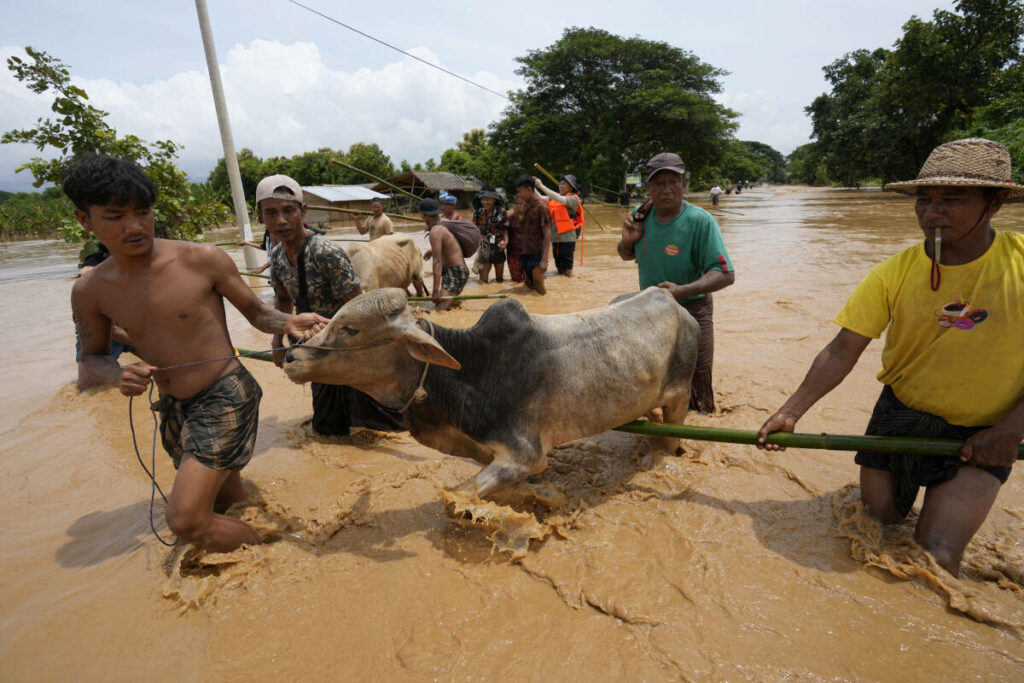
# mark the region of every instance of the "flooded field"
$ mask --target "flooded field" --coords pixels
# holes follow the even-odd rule
[[[1024,668],[1024,481],[1018,466],[966,554],[961,579],[950,577],[912,542],[912,523],[884,529],[862,514],[852,454],[797,449],[771,454],[745,446],[686,441],[683,457],[656,458],[642,437],[613,431],[554,448],[547,471],[530,480],[563,494],[567,501],[534,515],[490,505],[475,526],[446,512],[442,491],[477,472],[479,465],[440,454],[401,434],[360,431],[347,438],[319,438],[310,431],[311,395],[268,362],[244,361],[264,388],[256,455],[242,474],[254,497],[249,505],[233,511],[275,542],[222,555],[161,546],[149,531],[150,480],[137,463],[129,428],[129,401],[110,387],[79,393],[75,387],[74,338],[68,301],[77,249],[56,241],[0,245],[0,291],[8,362],[0,394],[0,510],[6,522],[0,560],[0,669],[3,680],[739,680],[817,679],[852,680],[1022,679]],[[880,193],[766,187],[724,198],[718,217],[737,274],[736,285],[715,295],[717,413],[687,418],[691,424],[755,430],[795,388],[814,355],[837,331],[832,319],[871,265],[920,239],[910,200]],[[510,292],[532,313],[555,314],[597,307],[638,286],[635,264],[622,262],[615,253],[622,213],[612,207],[596,207],[604,232],[591,220],[572,280],[550,274],[545,298],[509,284],[471,282],[465,293]],[[846,382],[805,416],[800,432],[862,433],[877,394],[881,344],[875,342]],[[430,315],[436,325],[468,328],[491,302],[471,300],[455,311]],[[144,400],[133,403],[141,457],[150,463],[153,421]],[[269,340],[230,310],[236,346],[268,349]],[[1024,206],[1010,205],[993,222],[998,229],[1024,231]],[[167,489],[174,477],[170,459],[156,446],[157,479]],[[218,231],[209,240],[232,239],[231,231]],[[157,505],[157,529],[168,535]],[[565,420],[587,405],[566,408]]]

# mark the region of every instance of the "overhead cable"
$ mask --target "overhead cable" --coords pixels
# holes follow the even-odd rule
[[[492,94],[508,100],[508,96],[498,92],[421,58],[347,24],[294,0],[288,0],[288,2],[358,34],[429,66]]]

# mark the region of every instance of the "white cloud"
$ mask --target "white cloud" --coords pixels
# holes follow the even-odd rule
[[[739,113],[739,128],[736,134],[737,139],[764,142],[784,154],[789,154],[793,149],[810,141],[811,120],[803,114],[802,108],[807,104],[795,98],[788,98],[763,89],[748,92],[723,92],[717,99],[723,105]]]
[[[314,43],[257,40],[231,47],[221,68],[236,150],[247,146],[260,156],[291,155],[325,146],[345,149],[355,142],[378,143],[396,164],[403,159],[415,162],[438,157],[472,128],[481,128],[497,118],[508,102],[407,57],[375,69],[362,68],[348,73],[330,68]],[[195,180],[204,180],[218,158],[223,155],[209,81],[205,72],[186,71],[165,79],[139,84],[101,79],[74,79],[89,95],[91,104],[110,113],[108,120],[122,135],[132,133],[148,141],[169,139],[184,146],[179,163]],[[14,122],[4,128],[32,126],[38,116],[47,114],[49,98],[31,94],[6,71],[0,78],[0,120]],[[0,147],[0,189],[19,183],[12,173],[14,165],[33,155],[12,145]],[[519,82],[484,71],[462,75],[500,93],[517,87]],[[409,51],[430,63],[441,64],[436,54],[423,46]],[[3,57],[21,50],[3,47]]]

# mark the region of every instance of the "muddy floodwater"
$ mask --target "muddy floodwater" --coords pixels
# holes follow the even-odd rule
[[[5,370],[0,375],[0,519],[0,679],[12,680],[488,680],[1024,680],[1024,467],[1013,472],[965,557],[961,579],[945,573],[911,541],[912,523],[884,529],[862,513],[853,454],[799,449],[770,454],[746,446],[685,441],[682,457],[654,457],[645,438],[613,431],[554,448],[547,471],[530,479],[541,489],[564,494],[553,507],[476,505],[471,519],[447,512],[442,491],[477,472],[480,466],[420,446],[406,433],[357,432],[347,438],[320,438],[310,432],[311,394],[267,362],[245,361],[264,389],[256,453],[242,475],[254,498],[234,511],[274,542],[222,555],[160,545],[149,529],[150,480],[136,460],[129,428],[129,401],[112,388],[76,391],[73,335],[68,300],[77,249],[58,242],[0,244],[0,293]],[[850,192],[761,187],[723,199],[718,218],[737,273],[736,285],[715,295],[717,413],[687,418],[693,424],[755,430],[795,387],[815,354],[837,331],[832,319],[871,265],[920,239],[910,200],[872,191]],[[636,265],[617,258],[619,209],[596,207],[604,232],[590,219],[575,280],[549,275],[546,298],[512,285],[471,281],[465,293],[510,292],[532,313],[555,314],[597,307],[637,287]],[[799,423],[803,432],[862,433],[880,386],[875,379],[882,344],[874,341],[850,377]],[[133,415],[142,458],[150,462],[154,424],[146,401],[136,400]],[[472,300],[456,311],[429,316],[435,324],[468,328],[491,302]],[[231,309],[229,321],[236,346],[263,350],[270,343]],[[994,221],[1000,229],[1024,231],[1024,206],[1009,206]],[[174,477],[170,459],[156,446],[157,479],[167,491]],[[589,407],[583,397],[557,418],[567,420]],[[167,536],[158,504],[157,529]]]

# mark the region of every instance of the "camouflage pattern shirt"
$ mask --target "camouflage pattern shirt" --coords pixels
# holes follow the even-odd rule
[[[329,318],[341,307],[343,298],[360,286],[360,282],[348,256],[342,247],[318,235],[311,235],[306,242],[304,252],[308,302],[311,311]],[[270,282],[276,292],[286,294],[296,303],[299,296],[298,268],[290,263],[284,248],[279,244],[273,248],[269,257],[271,268]]]

